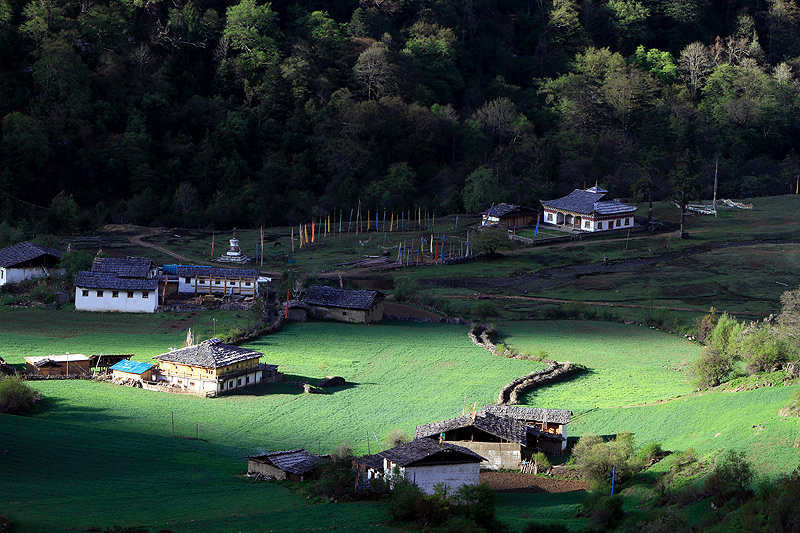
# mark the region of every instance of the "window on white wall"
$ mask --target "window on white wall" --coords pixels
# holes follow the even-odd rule
[[[89,290],[82,290],[82,297],[88,297],[89,295]]]
[[[603,222],[598,222],[597,225],[597,229],[603,229]]]
[[[119,291],[112,291],[112,298],[118,298],[119,296]]]
[[[128,291],[127,294],[127,298],[133,298],[134,296],[134,292],[132,291]]]
[[[149,298],[149,292],[143,291],[142,294],[142,298],[145,299]]]
[[[105,292],[101,290],[97,290],[96,293],[96,297],[103,297],[104,293]]]

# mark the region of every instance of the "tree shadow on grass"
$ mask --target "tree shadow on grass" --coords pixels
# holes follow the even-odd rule
[[[77,406],[65,399],[44,396],[41,402],[37,408],[32,414],[35,416],[53,414],[57,413],[58,419],[68,418],[70,422],[78,422],[85,421],[95,425],[98,423],[102,423],[121,420],[122,416],[108,414],[105,408],[93,406]]]
[[[289,374],[284,374],[283,381],[276,383],[263,383],[254,385],[224,393],[220,396],[262,396],[282,394],[293,395],[300,395],[305,394],[302,384],[309,384],[316,389],[321,378],[314,378],[305,376]],[[324,394],[330,394],[357,387],[361,383],[351,382],[347,381],[344,385],[323,388]],[[290,384],[290,382],[299,383],[299,386]]]

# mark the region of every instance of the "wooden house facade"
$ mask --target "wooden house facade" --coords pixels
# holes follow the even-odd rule
[[[242,388],[261,383],[273,383],[279,380],[280,376],[275,365],[260,363],[259,359],[265,355],[260,352],[222,343],[218,338],[213,338],[195,345],[171,351],[154,357],[159,362],[154,376],[157,381],[163,381],[172,385],[202,393],[220,393]]]
[[[178,285],[177,292],[181,294],[207,294],[240,295],[254,297],[258,295],[258,286],[260,279],[259,271],[255,269],[248,269],[213,267],[208,266],[174,265],[175,274]],[[171,274],[167,273],[168,279]]]
[[[52,275],[62,275],[65,271],[58,266],[62,253],[58,250],[25,241],[0,249],[0,286],[17,283],[30,279],[48,277]]]
[[[314,468],[319,463],[319,458],[312,455],[304,449],[272,452],[248,457],[248,474],[260,474],[266,478],[278,480],[303,481],[313,476]]]
[[[326,319],[357,323],[373,323],[382,320],[384,316],[384,304],[385,294],[380,291],[343,289],[316,285],[312,285],[307,288],[300,299],[304,304],[308,305],[308,312],[310,316],[319,319]]]
[[[512,405],[484,405],[480,413],[490,413],[497,416],[512,418],[523,423],[528,427],[537,429],[540,433],[538,446],[545,454],[558,455],[565,451],[567,442],[567,427],[571,419],[572,412],[568,410],[535,408]]]
[[[482,225],[504,225],[510,228],[522,227],[535,225],[538,215],[536,211],[532,209],[513,204],[505,203],[498,203],[487,210],[482,212]]]
[[[25,357],[26,367],[26,371],[29,375],[40,376],[89,376],[91,372],[89,358],[81,354],[66,354],[64,355],[35,356]]]
[[[567,196],[553,200],[540,200],[543,207],[543,222],[549,224],[573,230],[592,232],[629,228],[634,226],[634,216],[637,206],[622,203],[616,200],[602,200],[609,192],[596,186],[586,189],[576,189]]]

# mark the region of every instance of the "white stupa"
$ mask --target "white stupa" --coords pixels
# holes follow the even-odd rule
[[[249,262],[250,258],[243,254],[239,245],[239,241],[236,237],[236,231],[234,228],[233,232],[233,236],[229,241],[229,246],[224,254],[215,260],[219,262],[242,264]]]

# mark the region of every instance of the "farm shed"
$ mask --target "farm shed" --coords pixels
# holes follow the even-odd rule
[[[310,308],[309,305],[299,300],[294,299],[288,302],[288,314],[286,312],[287,303],[285,301],[281,306],[281,311],[289,316],[286,317],[290,320],[302,322],[307,321]]]
[[[622,203],[616,200],[602,200],[609,192],[597,186],[586,189],[576,189],[567,196],[553,200],[540,200],[544,210],[544,223],[589,232],[612,230],[632,227],[634,223],[633,213],[637,210],[637,206]]]
[[[474,485],[479,483],[480,464],[485,461],[484,457],[465,447],[449,443],[440,443],[432,439],[416,439],[412,441],[378,453],[383,459],[383,472],[391,472],[396,468],[405,479],[415,484],[427,494],[432,494],[436,485],[440,483],[444,484],[450,492],[464,485]]]
[[[263,282],[257,269],[224,268],[220,267],[183,265],[165,265],[164,272],[171,282],[174,275],[177,282],[177,291],[181,294],[231,294],[249,296],[258,296],[258,283]]]
[[[81,354],[66,354],[64,355],[35,356],[25,357],[27,374],[37,376],[88,376],[90,373],[89,358]]]
[[[113,379],[129,379],[141,381],[150,381],[152,378],[152,370],[154,365],[148,363],[131,361],[129,360],[123,360],[110,367]]]
[[[311,476],[319,458],[312,455],[304,449],[297,449],[286,451],[279,451],[248,457],[248,474],[261,474],[267,478],[279,480],[286,479],[293,481],[303,481]]]
[[[125,258],[95,258],[91,271],[80,271],[75,279],[75,310],[96,311],[144,312],[153,313],[158,309],[158,287],[159,281],[158,268],[152,260],[140,257],[129,257]]]
[[[121,361],[131,359],[134,354],[94,354],[89,356],[90,366],[94,371],[106,371],[112,366]]]
[[[567,427],[573,413],[568,410],[535,408],[512,405],[484,405],[480,413],[490,413],[495,415],[513,418],[522,422],[528,426],[537,428],[541,432],[538,445],[543,452],[556,455],[563,453],[566,447],[567,439]],[[562,437],[556,440],[550,436]]]
[[[510,468],[517,468],[520,461],[528,459],[533,452],[528,447],[529,442],[527,428],[524,423],[509,417],[494,415],[490,413],[478,413],[474,416],[464,415],[448,420],[417,426],[414,439],[439,439],[443,436],[445,442],[450,442],[469,449],[485,457],[484,467],[493,469]]]
[[[320,319],[329,319],[357,323],[371,323],[381,321],[384,315],[384,307],[383,302],[386,295],[380,291],[341,289],[327,286],[311,285],[306,290],[300,300],[309,306],[309,312],[312,317]]]
[[[260,383],[275,383],[279,378],[276,365],[260,363],[259,358],[265,355],[260,352],[222,343],[219,338],[212,338],[195,345],[171,351],[154,357],[158,362],[158,368],[154,376],[157,381],[165,381],[172,385],[192,389],[198,392],[217,393],[228,391]]]
[[[496,225],[498,224],[505,225],[510,228],[516,227],[529,226],[535,224],[538,213],[532,209],[513,204],[505,203],[500,203],[493,206],[489,209],[481,213],[483,225]]]
[[[58,250],[25,241],[0,249],[0,286],[21,282],[30,279],[48,277],[52,275],[62,275],[65,271],[58,266],[62,253]]]

